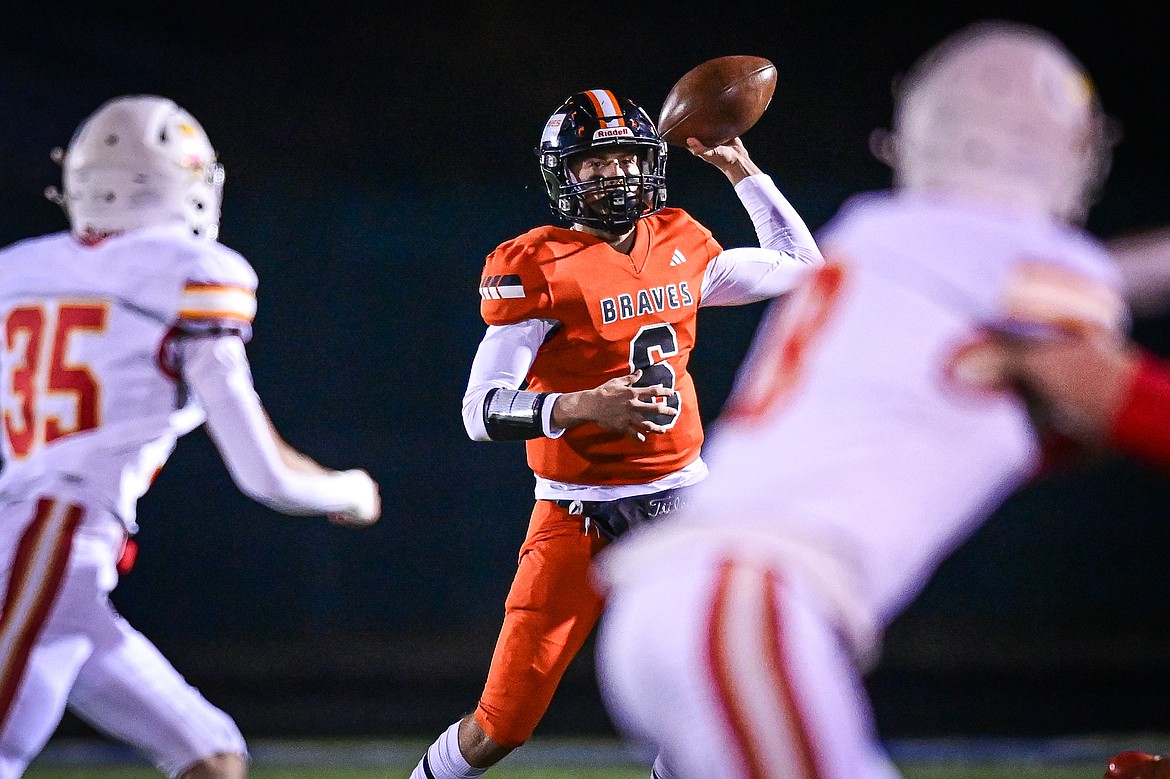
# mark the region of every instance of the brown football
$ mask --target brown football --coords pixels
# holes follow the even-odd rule
[[[685,148],[687,137],[696,137],[708,147],[719,145],[743,134],[761,118],[773,95],[777,77],[775,65],[765,58],[743,55],[731,55],[708,60],[692,69],[676,82],[665,99],[658,120],[658,131],[669,144]]]

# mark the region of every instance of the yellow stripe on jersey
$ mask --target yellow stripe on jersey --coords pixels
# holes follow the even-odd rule
[[[1005,289],[1005,309],[1009,317],[1025,322],[1082,330],[1098,328],[1115,331],[1124,329],[1127,317],[1126,305],[1120,294],[1110,286],[1070,269],[1036,262],[1022,264],[1016,268]]]
[[[180,298],[179,318],[192,319],[232,319],[249,322],[254,319],[257,306],[254,291],[244,287],[228,285],[201,283],[187,283]]]

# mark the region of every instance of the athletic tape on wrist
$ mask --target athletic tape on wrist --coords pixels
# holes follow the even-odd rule
[[[542,409],[549,393],[542,393],[497,388],[490,391],[484,399],[484,422],[489,438],[496,441],[507,440],[526,440],[543,436]]]

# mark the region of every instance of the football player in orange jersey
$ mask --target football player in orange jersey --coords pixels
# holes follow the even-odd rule
[[[694,385],[688,370],[699,307],[747,304],[781,295],[824,260],[801,217],[751,159],[739,138],[711,149],[690,138],[690,151],[724,172],[752,218],[761,246],[724,250],[705,227],[681,209],[666,207],[666,144],[642,107],[608,90],[596,89],[573,94],[548,119],[536,151],[553,215],[569,226],[541,226],[502,244],[488,255],[480,284],[481,310],[487,329],[472,365],[462,410],[468,435],[478,441],[526,440],[528,462],[536,477],[536,498],[486,684],[476,710],[453,724],[427,749],[411,779],[451,779],[478,776],[529,739],[546,710],[568,664],[584,644],[601,614],[602,602],[589,581],[593,555],[633,525],[670,514],[686,502],[688,489],[707,475],[701,451],[703,433]],[[656,761],[654,775],[669,778],[669,768]]]

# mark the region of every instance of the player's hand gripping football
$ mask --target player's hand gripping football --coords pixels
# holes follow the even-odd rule
[[[733,185],[749,176],[762,173],[761,169],[752,161],[748,152],[739,138],[734,138],[719,146],[707,147],[697,137],[689,137],[687,141],[687,147],[692,154],[722,171]]]
[[[584,422],[592,422],[605,429],[646,441],[646,434],[665,433],[668,428],[651,420],[663,416],[676,417],[679,410],[668,405],[665,400],[676,395],[676,390],[660,385],[643,387],[635,385],[643,373],[639,370],[631,374],[610,380],[594,389],[564,394],[558,398],[553,410],[552,422],[557,427],[568,428]]]

